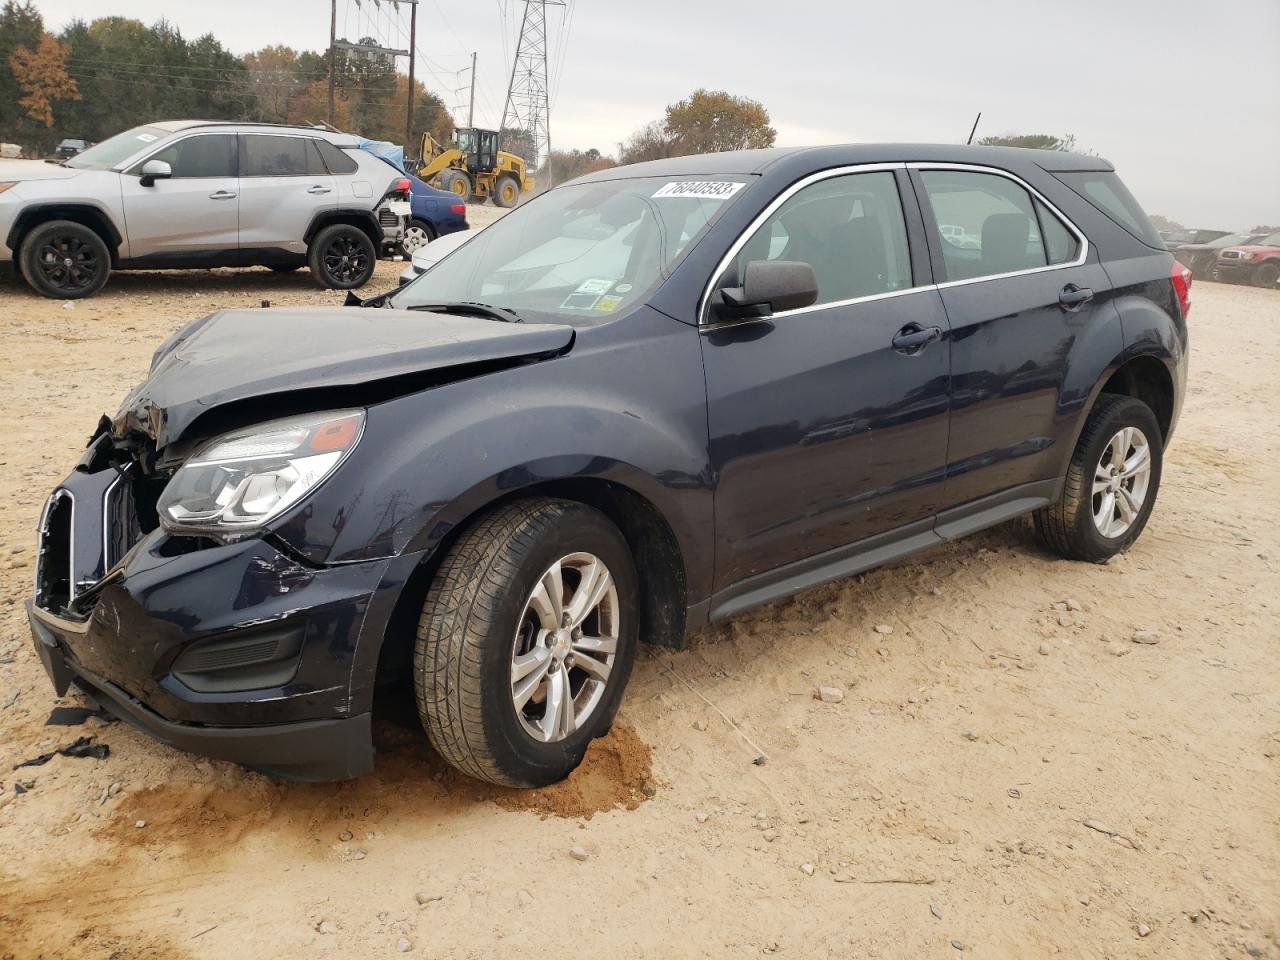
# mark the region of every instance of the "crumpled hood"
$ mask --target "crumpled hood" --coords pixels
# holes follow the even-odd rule
[[[59,164],[47,163],[41,160],[6,160],[0,166],[0,182],[14,182],[38,180],[63,179],[74,177],[84,172],[83,170],[65,167]]]
[[[352,396],[336,402],[357,404],[369,398],[361,389],[402,379],[406,392],[430,385],[429,373],[457,368],[487,370],[504,361],[519,362],[558,354],[570,346],[575,335],[572,326],[551,324],[511,324],[479,318],[375,308],[307,307],[225,311],[194,321],[163,344],[156,353],[148,377],[126,397],[111,426],[118,439],[140,432],[153,439],[158,450],[181,438],[197,418],[217,407],[236,402],[289,397],[300,391],[338,392],[350,387]],[[262,419],[274,416],[268,409]]]

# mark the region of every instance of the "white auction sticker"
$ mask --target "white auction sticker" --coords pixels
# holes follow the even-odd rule
[[[726,199],[732,196],[746,184],[741,182],[725,181],[680,181],[666,184],[653,194],[652,198],[677,197],[686,197],[704,199]]]
[[[153,142],[159,138],[155,135],[145,133],[137,135],[136,139],[142,142],[147,143]]]

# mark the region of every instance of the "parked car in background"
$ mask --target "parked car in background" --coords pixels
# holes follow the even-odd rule
[[[1204,244],[1227,235],[1230,231],[1220,230],[1198,229],[1179,229],[1162,234],[1166,248],[1172,251],[1188,244]]]
[[[192,322],[160,346],[145,378],[96,429],[80,461],[50,496],[41,519],[34,596],[27,604],[35,648],[59,696],[74,683],[105,708],[176,746],[294,778],[350,778],[370,771],[375,680],[408,679],[428,738],[445,760],[468,775],[508,786],[541,786],[565,777],[614,722],[640,642],[678,648],[704,624],[1030,513],[1042,543],[1062,557],[1101,563],[1131,547],[1152,514],[1185,390],[1191,275],[1166,249],[1108,162],[1074,153],[945,145],[858,145],[689,155],[589,174],[522,203],[405,287],[356,306],[223,310]],[[941,222],[980,239],[972,250],[941,241]]]
[[[402,285],[410,282],[433,267],[448,255],[476,235],[476,231],[459,231],[418,246],[413,253],[409,264],[400,274],[398,282]]]
[[[1280,280],[1280,231],[1262,238],[1253,243],[1227,247],[1219,252],[1214,267],[1217,278],[1227,282],[1248,283],[1265,288],[1275,288]]]
[[[23,148],[20,144],[4,142],[0,144],[0,159],[20,159],[23,155]]]
[[[61,140],[55,149],[55,156],[60,159],[68,159],[77,155],[87,149],[89,145],[86,140],[69,138]]]
[[[1174,253],[1175,259],[1189,268],[1197,278],[1215,279],[1212,275],[1215,262],[1220,251],[1228,247],[1252,244],[1264,238],[1262,234],[1228,234],[1206,243],[1186,244],[1178,246]]]
[[[409,257],[430,242],[451,234],[469,229],[465,203],[452,193],[432,187],[415,175],[407,174],[411,182],[411,212],[400,246],[402,252]]]
[[[410,180],[359,148],[355,138],[310,128],[183,120],[153,123],[118,134],[61,163],[19,160],[0,165],[0,266],[13,261],[29,284],[44,296],[65,299],[87,297],[102,287],[111,270],[188,268],[263,265],[284,273],[308,264],[317,284],[338,289],[358,288],[370,279],[381,248],[394,249],[401,241],[410,210]]]

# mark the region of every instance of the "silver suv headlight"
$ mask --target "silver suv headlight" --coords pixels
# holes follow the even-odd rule
[[[359,442],[365,422],[364,410],[345,410],[291,417],[257,425],[224,435],[199,449],[173,476],[156,505],[163,525],[174,532],[209,532],[223,534],[255,531],[304,498],[337,469]]]

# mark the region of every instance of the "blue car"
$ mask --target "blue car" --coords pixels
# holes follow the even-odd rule
[[[416,176],[407,174],[412,183],[411,194],[411,215],[401,242],[402,251],[409,259],[417,249],[440,236],[469,229],[465,204],[454,194],[430,186]]]

